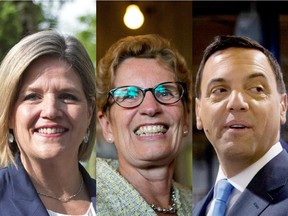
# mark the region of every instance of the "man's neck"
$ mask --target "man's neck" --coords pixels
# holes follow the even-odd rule
[[[278,142],[272,146],[265,152],[264,153],[254,157],[250,158],[243,158],[241,161],[238,157],[237,159],[225,158],[222,157],[220,161],[220,165],[224,174],[227,178],[230,178],[240,173],[249,167],[254,166],[255,163],[260,163],[263,165],[256,165],[261,167],[265,165],[267,163],[273,158],[280,153],[283,149],[280,143]]]

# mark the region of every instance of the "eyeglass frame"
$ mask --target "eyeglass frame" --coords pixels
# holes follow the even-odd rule
[[[184,96],[184,98],[187,97],[187,88],[185,83],[184,82],[180,82],[178,81],[174,82],[168,81],[170,82],[165,82],[157,84],[155,87],[151,88],[144,88],[137,86],[133,85],[129,85],[121,86],[114,88],[109,91],[107,95],[107,99],[104,109],[105,111],[108,107],[108,101],[110,97],[112,97],[115,103],[119,106],[123,108],[130,109],[135,108],[141,105],[144,100],[145,96],[146,96],[146,92],[150,91],[157,102],[163,105],[169,105],[174,104],[181,100]],[[114,99],[113,94],[116,90],[124,87],[136,87],[136,88],[141,90],[143,94],[142,100],[141,101],[138,105],[129,107],[126,107],[121,105]],[[171,103],[164,103],[160,101],[159,100],[154,94],[154,90],[160,85],[166,84],[168,83],[173,83],[180,84],[181,88],[183,89],[183,91],[180,97],[175,102]]]

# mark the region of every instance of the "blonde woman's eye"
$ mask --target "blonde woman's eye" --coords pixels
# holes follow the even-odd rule
[[[59,98],[65,101],[78,101],[78,98],[72,94],[68,93],[64,93],[66,94],[61,94]]]
[[[24,101],[34,101],[42,98],[41,97],[39,94],[35,93],[31,93],[26,95],[25,94]]]

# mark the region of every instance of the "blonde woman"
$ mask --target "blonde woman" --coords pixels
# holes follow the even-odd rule
[[[95,77],[93,65],[81,43],[72,36],[63,36],[51,30],[36,33],[24,38],[11,49],[1,64],[0,71],[1,88],[0,93],[0,144],[1,166],[5,168],[0,169],[0,215],[10,216],[29,215],[83,215],[90,216],[95,215],[95,199],[96,184],[79,162],[87,160],[90,156],[95,140]]]

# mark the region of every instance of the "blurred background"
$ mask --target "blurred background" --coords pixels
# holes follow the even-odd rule
[[[193,15],[193,30],[192,43],[193,47],[192,54],[192,69],[193,77],[195,77],[197,71],[202,57],[203,52],[206,47],[213,39],[217,35],[229,35],[234,34],[248,36],[256,40],[272,52],[279,62],[284,75],[285,82],[287,85],[288,61],[288,1],[192,1]],[[205,195],[214,183],[218,169],[218,164],[215,153],[211,145],[205,136],[203,131],[198,131],[195,126],[195,122],[193,120],[193,199],[193,204]],[[285,125],[282,129],[282,139],[288,141],[288,129]]]
[[[115,42],[121,38],[130,35],[135,35],[155,33],[160,35],[171,41],[177,48],[186,60],[189,68],[191,69],[192,65],[192,1],[97,1],[97,24],[97,61],[99,61],[104,55],[107,49]],[[189,134],[185,139],[183,143],[181,152],[178,158],[177,165],[174,178],[179,182],[191,188],[192,184],[192,128]],[[106,143],[102,135],[100,125],[97,129],[97,157],[116,158],[116,150],[114,145]],[[139,17],[141,23],[141,17],[145,19],[138,29],[131,29],[126,26],[123,21],[127,8],[130,4],[136,4],[143,15],[134,14],[130,20],[135,21]],[[130,17],[128,11],[126,16]],[[192,115],[190,119],[192,124]],[[132,14],[134,13],[132,9]],[[132,27],[134,26],[132,22]]]
[[[87,50],[90,57],[95,66],[96,62],[96,0],[85,0],[84,4],[82,0],[36,0],[34,1],[0,1],[0,50],[0,60],[1,62],[5,55],[22,37],[44,29],[55,29],[61,33],[75,36],[79,39]],[[83,164],[91,175],[95,177],[96,170],[95,169],[95,162],[96,148],[95,148],[89,161],[84,163]]]

